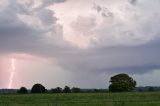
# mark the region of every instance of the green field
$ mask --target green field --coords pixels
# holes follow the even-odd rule
[[[160,106],[160,92],[154,92],[152,93],[89,93],[71,94],[36,94],[18,95],[19,94],[11,95],[0,95],[0,106]]]

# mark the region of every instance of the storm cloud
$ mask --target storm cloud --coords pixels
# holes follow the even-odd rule
[[[159,0],[120,0],[122,1],[114,0],[101,0],[97,1],[85,0],[37,0],[2,0],[0,3],[0,53],[2,56],[14,54],[26,54],[48,59],[53,64],[55,64],[67,72],[70,72],[77,77],[83,73],[87,73],[86,78],[105,74],[126,73],[137,75],[141,75],[147,73],[160,69],[160,42],[159,36],[160,32],[160,21]],[[0,68],[0,72],[3,73],[5,69]],[[69,7],[73,6],[72,9]]]

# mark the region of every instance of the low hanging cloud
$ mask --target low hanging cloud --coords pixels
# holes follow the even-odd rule
[[[1,52],[11,52],[9,53],[16,52],[32,53],[36,52],[37,53],[43,51],[44,48],[48,48],[48,46],[52,46],[53,45],[49,45],[52,40],[54,41],[53,46],[60,46],[56,44],[62,42],[57,40],[62,37],[62,26],[58,24],[56,24],[57,19],[58,18],[54,17],[54,14],[51,10],[47,9],[47,6],[52,3],[54,3],[54,1],[47,2],[42,0],[38,1],[42,4],[34,8],[34,4],[35,6],[37,2],[33,0],[22,1],[20,0],[14,1],[10,0],[2,1],[1,2],[2,5],[6,2],[7,5],[3,7],[2,11],[0,11],[1,16],[0,17],[0,38]]]
[[[69,71],[74,73],[89,72],[94,74],[101,73],[118,73],[123,72],[135,74],[140,74],[148,72],[160,68],[160,62],[159,58],[160,50],[159,38],[160,30],[159,20],[160,16],[159,7],[160,2],[157,0],[148,1],[150,0],[121,0],[123,1],[111,0],[90,2],[89,0],[79,0],[78,2],[74,0],[38,0],[38,2],[35,0],[23,0],[25,1],[17,0],[14,1],[10,0],[2,0],[0,3],[0,46],[1,50],[0,52],[2,55],[15,53],[19,54],[23,53],[33,55],[37,55],[41,57],[56,61],[56,64],[63,68],[64,70]],[[73,9],[71,10],[70,6],[73,6]]]

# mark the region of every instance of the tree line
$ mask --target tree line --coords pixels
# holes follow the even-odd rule
[[[30,92],[28,91],[26,87],[21,87],[17,92],[21,94],[34,93],[80,93],[80,91],[81,93],[80,88],[76,87],[70,88],[69,86],[65,86],[64,89],[63,89],[59,87],[53,88],[49,91],[41,84],[37,84],[39,83],[35,84],[34,84]]]
[[[27,93],[74,93],[87,92],[85,93],[90,92],[96,92],[94,93],[99,92],[131,92],[135,90],[136,85],[136,81],[131,77],[127,74],[121,73],[123,74],[118,74],[111,77],[109,83],[110,81],[110,84],[108,88],[108,90],[100,89],[84,90],[83,88],[83,90],[77,87],[74,87],[70,88],[69,86],[65,86],[63,89],[59,87],[54,88],[49,91],[41,84],[37,84],[39,83],[33,85],[32,89],[29,92],[26,87],[21,87],[18,91],[18,93],[26,94]],[[153,88],[150,88],[150,91],[153,91]]]

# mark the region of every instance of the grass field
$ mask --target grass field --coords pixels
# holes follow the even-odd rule
[[[36,94],[18,95],[19,94],[11,95],[0,95],[0,106],[160,106],[160,92],[154,92],[152,93],[89,93],[71,94]]]

